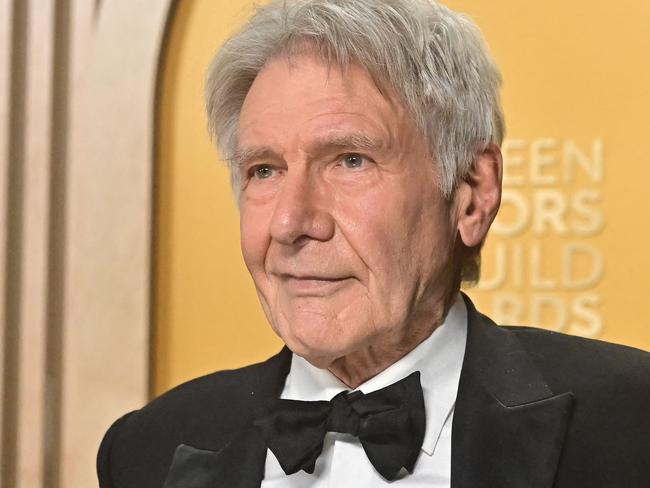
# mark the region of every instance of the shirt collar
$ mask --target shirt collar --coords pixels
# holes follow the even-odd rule
[[[450,309],[444,321],[432,334],[404,357],[361,385],[357,389],[367,393],[383,388],[407,376],[415,371],[420,371],[426,412],[426,429],[422,449],[427,455],[432,455],[446,420],[452,413],[456,398],[465,349],[467,333],[467,309],[460,294]],[[329,400],[337,394],[349,388],[331,373],[327,370],[316,368],[304,359],[294,354],[281,398],[306,401]]]

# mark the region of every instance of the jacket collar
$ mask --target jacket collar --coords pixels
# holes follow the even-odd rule
[[[513,331],[497,326],[488,318],[477,312],[469,298],[465,297],[468,313],[468,339],[454,415],[452,434],[451,488],[466,488],[478,486],[502,486],[536,488],[552,487],[573,404],[573,395],[569,392],[553,393]]]
[[[163,488],[214,488],[218,487],[239,488],[259,488],[263,476],[267,450],[265,445],[252,424],[252,410],[257,403],[268,398],[276,398],[280,396],[285,380],[290,368],[292,353],[285,346],[279,353],[264,363],[247,368],[249,372],[243,376],[241,397],[248,400],[244,405],[238,403],[238,408],[242,408],[241,415],[246,417],[242,431],[219,451],[205,450],[182,444],[176,448],[165,483]]]
[[[451,487],[500,486],[535,488],[548,488],[552,486],[568,423],[573,395],[568,392],[557,395],[553,393],[512,331],[499,327],[476,310],[469,298],[464,296],[468,313],[468,338],[455,409],[452,436]],[[259,488],[263,475],[267,449],[251,424],[220,451],[213,452],[182,445],[177,447],[164,488],[208,488],[223,487]],[[286,348],[266,363],[263,375],[251,375],[246,387],[256,401],[271,397],[279,397],[290,366],[291,352]],[[242,414],[250,416],[250,409]]]

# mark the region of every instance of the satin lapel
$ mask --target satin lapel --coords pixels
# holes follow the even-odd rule
[[[468,310],[468,333],[467,346],[455,409],[452,434],[452,463],[451,488],[497,487],[520,488],[552,488],[567,428],[574,395],[569,392],[552,392],[513,332],[499,327],[476,311],[471,301],[465,297]]]
[[[249,402],[232,407],[241,409],[241,415],[247,418],[244,427],[236,437],[218,452],[181,444],[176,450],[163,488],[259,488],[263,477],[267,448],[252,424],[252,410],[258,402],[270,397],[279,397],[290,368],[291,353],[286,347],[277,355],[264,364],[263,374],[251,375],[242,386],[244,396]]]
[[[259,488],[263,477],[266,454],[266,448],[254,429],[250,427],[219,452],[199,449],[184,444],[177,447],[164,487],[165,488]]]

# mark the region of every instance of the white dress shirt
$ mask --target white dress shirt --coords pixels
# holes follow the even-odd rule
[[[416,463],[413,474],[408,474],[403,467],[395,483],[399,487],[449,488],[451,469],[451,438],[453,414],[467,338],[467,311],[462,297],[458,296],[443,323],[424,341],[404,357],[358,387],[364,393],[369,393],[389,385],[416,371],[420,371],[426,412],[426,429],[420,455]],[[316,463],[313,475],[302,471],[287,476],[271,451],[267,451],[264,479],[261,488],[368,488],[392,484],[380,476],[369,461],[358,439],[350,434],[327,433],[324,441],[323,450]],[[329,400],[337,394],[349,388],[328,371],[316,368],[299,356],[293,355],[290,369],[280,398],[306,401]]]

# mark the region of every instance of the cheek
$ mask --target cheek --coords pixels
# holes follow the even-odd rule
[[[450,282],[449,272],[451,270],[455,233],[450,216],[450,209],[442,202],[432,202],[432,208],[426,213],[421,215],[419,219],[413,224],[412,247],[412,252],[414,263],[418,268],[420,280],[420,294],[428,295],[432,293],[437,296],[441,293],[446,293]]]
[[[400,262],[409,260],[410,249],[413,243],[413,230],[420,226],[420,219],[419,212],[413,207],[409,201],[381,198],[383,199],[374,199],[373,203],[362,206],[357,212],[353,222],[348,227],[358,253],[374,272],[394,274],[399,271],[401,267]]]
[[[435,274],[449,252],[452,232],[449,216],[449,211],[442,200],[429,188],[419,188],[400,193],[393,198],[387,198],[387,192],[382,192],[379,198],[368,198],[357,202],[356,212],[346,212],[351,217],[346,223],[350,243],[367,267],[370,274],[370,285],[374,287],[376,292],[391,295],[382,299],[393,301],[406,299],[403,295],[413,293],[418,281],[431,278],[430,274]]]
[[[354,213],[348,211],[346,215],[351,218],[345,223],[343,230],[363,272],[361,279],[364,288],[363,299],[357,302],[355,306],[346,312],[352,315],[367,315],[376,328],[380,329],[403,320],[410,298],[414,294],[418,271],[413,263],[412,243],[408,238],[409,226],[412,219],[404,214],[404,205],[384,200],[378,200],[376,204],[359,206]]]
[[[269,234],[265,230],[264,220],[261,214],[252,210],[243,207],[240,211],[240,242],[242,254],[246,265],[251,273],[259,272],[264,266],[264,262],[270,239]]]

